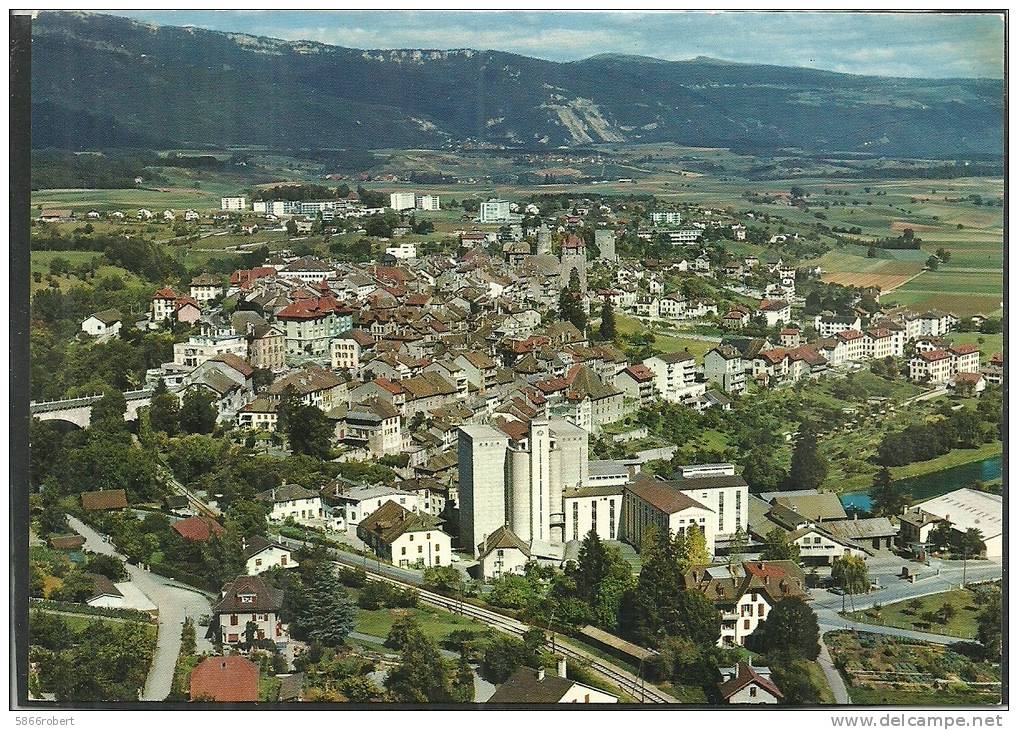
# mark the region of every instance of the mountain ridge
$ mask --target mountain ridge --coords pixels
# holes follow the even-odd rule
[[[673,142],[701,146],[797,147],[814,151],[853,150],[904,156],[950,152],[1001,152],[1003,130],[1003,81],[990,79],[921,79],[849,75],[826,70],[750,64],[703,58],[674,61],[622,54],[599,54],[579,61],[555,62],[501,51],[413,49],[368,50],[189,27],[160,26],[111,15],[44,11],[33,23],[33,111],[40,115],[33,123],[33,147],[85,148],[103,144],[99,123],[59,132],[59,121],[81,114],[110,121],[120,138],[161,140],[167,144],[379,147],[451,146],[464,144],[554,148],[606,143]]]

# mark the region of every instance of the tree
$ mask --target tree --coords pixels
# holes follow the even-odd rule
[[[558,313],[561,320],[570,322],[581,332],[585,332],[587,324],[587,315],[584,310],[582,298],[580,291],[580,282],[578,273],[574,268],[571,273],[568,286],[560,291]]]
[[[896,516],[902,514],[911,504],[911,498],[909,494],[899,489],[894,487],[891,473],[888,467],[884,466],[875,474],[871,492],[874,513],[879,516]]]
[[[799,546],[788,539],[788,534],[782,529],[776,527],[767,533],[764,547],[761,553],[761,558],[765,560],[790,560],[798,562],[799,558]]]
[[[579,550],[577,568],[574,576],[576,583],[578,597],[587,602],[592,602],[608,569],[608,558],[606,549],[593,527],[583,539]]]
[[[820,293],[816,290],[812,290],[807,296],[805,302],[805,314],[818,314],[822,309],[822,299]]]
[[[938,270],[939,263],[939,259],[935,256],[930,256],[926,262],[926,266],[929,270],[934,271]]]
[[[848,594],[860,594],[869,592],[870,583],[866,561],[861,556],[845,555],[833,559],[831,575],[835,582]]]
[[[350,703],[366,703],[379,701],[383,692],[369,677],[362,675],[356,675],[342,679],[336,684],[336,688]]]
[[[711,558],[707,546],[706,538],[703,531],[697,525],[691,525],[687,531],[686,547],[687,551],[687,557],[690,565],[707,565],[711,563]]]
[[[423,633],[419,626],[411,626],[403,641],[399,664],[390,670],[384,683],[392,701],[412,703],[451,702],[453,698],[449,669],[439,652],[437,645]]]
[[[349,597],[336,576],[334,565],[328,562],[317,563],[310,577],[307,594],[307,615],[301,619],[301,623],[306,626],[308,639],[329,647],[337,647],[343,645],[347,636],[353,628],[354,609]]]
[[[295,453],[302,454],[325,460],[331,456],[331,441],[333,434],[333,426],[323,412],[315,406],[301,403],[294,394],[292,386],[288,386],[282,397],[278,410],[278,426],[287,436],[291,450]]]
[[[608,341],[614,341],[616,337],[616,325],[614,312],[610,299],[606,298],[603,303],[599,328],[599,336],[601,340]]]
[[[798,489],[816,489],[822,484],[827,475],[828,469],[828,460],[818,452],[818,436],[811,422],[803,421],[800,426],[793,453],[788,479],[789,486]]]
[[[217,411],[213,404],[213,396],[200,388],[194,388],[185,393],[179,413],[180,427],[183,432],[191,434],[210,434],[214,429],[217,417]]]
[[[817,616],[802,598],[796,596],[782,598],[771,609],[766,618],[752,635],[752,643],[760,652],[787,662],[798,659],[815,660],[820,653],[820,637]]]
[[[123,562],[118,558],[110,555],[100,554],[93,554],[88,557],[85,569],[89,572],[105,576],[116,582],[127,580],[128,574]]]
[[[1001,629],[1002,611],[1001,592],[995,588],[990,594],[987,604],[977,619],[977,638],[984,647],[989,655],[999,658],[1002,652],[1002,633]]]
[[[461,572],[453,566],[438,566],[426,568],[423,575],[424,584],[429,587],[448,592],[462,592],[463,588],[463,580]]]
[[[149,423],[154,430],[163,432],[171,436],[177,432],[180,420],[180,400],[168,391],[164,381],[160,379],[151,398],[149,412]]]
[[[964,533],[952,531],[956,537],[953,548],[955,552],[965,557],[975,557],[984,553],[986,548],[983,540],[981,531],[977,528],[968,528]]]
[[[105,424],[112,428],[120,430],[125,429],[126,400],[123,394],[115,389],[109,388],[105,392],[100,400],[92,406],[90,421],[90,427],[100,427]]]
[[[290,237],[296,236],[297,232],[297,227],[296,222],[292,217],[285,222],[285,227]]]
[[[936,250],[935,256],[942,262],[947,264],[951,258],[951,253],[946,249],[941,247]]]
[[[484,652],[481,664],[481,674],[487,681],[497,684],[504,682],[521,666],[526,665],[532,666],[536,664],[536,657],[523,641],[514,637],[499,634],[490,641]]]
[[[742,476],[753,491],[758,492],[776,489],[787,479],[787,475],[775,457],[773,449],[765,447],[756,447],[751,450],[742,463],[743,469]]]

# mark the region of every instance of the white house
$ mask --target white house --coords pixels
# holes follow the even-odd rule
[[[289,518],[298,523],[307,525],[321,524],[325,517],[322,499],[319,493],[306,489],[299,485],[283,485],[277,488],[271,489],[256,495],[255,499],[266,504],[271,508],[267,519],[273,522],[282,522]]]
[[[705,392],[706,383],[696,383],[696,364],[694,355],[687,350],[678,352],[665,353],[647,358],[642,363],[654,374],[656,390],[664,399],[675,402],[683,402],[691,400]]]
[[[619,529],[622,511],[623,489],[621,485],[612,484],[603,486],[584,486],[564,492],[563,499],[565,522],[565,541],[581,540],[593,529],[601,540],[619,540]],[[594,473],[603,462],[594,461],[587,464],[592,478],[597,479],[598,475]]]
[[[531,559],[531,552],[528,546],[508,528],[504,525],[493,532],[478,546],[480,576],[486,580],[496,580],[505,574],[523,574],[526,565]]]
[[[230,196],[221,198],[221,210],[226,211],[242,211],[246,209],[247,205],[246,197],[242,196]]]
[[[493,695],[488,699],[488,703],[573,704],[618,703],[618,697],[602,690],[566,678],[566,660],[560,657],[558,661],[558,676],[551,675],[543,668],[522,667],[497,688]]]
[[[429,514],[411,511],[393,501],[388,501],[360,522],[357,527],[357,535],[380,557],[400,567],[425,568],[451,564],[451,537],[440,528],[438,519]]]
[[[734,667],[720,668],[721,681],[718,687],[719,694],[724,702],[728,704],[777,704],[785,697],[770,678],[770,669],[766,667],[753,667],[750,662],[741,661]]]
[[[249,623],[253,624],[254,640],[271,640],[278,646],[285,646],[289,640],[288,626],[278,617],[282,602],[282,591],[273,588],[259,576],[241,576],[223,586],[220,599],[213,610],[214,616],[209,633],[219,637],[224,645],[235,646],[246,642]]]
[[[256,575],[274,567],[287,568],[297,567],[299,563],[292,556],[292,550],[276,542],[271,542],[260,536],[254,536],[245,539],[243,546],[243,553],[246,564],[247,575]]]
[[[104,338],[104,339],[118,336],[122,326],[122,317],[119,311],[112,309],[108,309],[92,314],[81,323],[81,330],[90,336]]]

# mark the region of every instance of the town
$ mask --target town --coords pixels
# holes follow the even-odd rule
[[[451,703],[922,704],[936,691],[958,705],[1000,702],[1003,518],[1000,471],[1005,361],[999,314],[910,306],[891,292],[910,278],[933,275],[952,252],[922,250],[923,228],[902,227],[897,238],[869,240],[802,219],[802,212],[823,210],[836,194],[793,186],[763,203],[688,203],[648,194],[601,192],[453,196],[405,181],[350,185],[333,181],[236,189],[215,208],[40,207],[33,212],[32,245],[48,257],[33,273],[30,610],[32,698],[59,702],[114,700]],[[923,260],[887,286],[832,275],[822,265],[835,243],[879,262],[884,252],[908,251]],[[945,471],[996,458],[996,475],[946,478]],[[931,490],[908,486],[926,475],[939,483]]]

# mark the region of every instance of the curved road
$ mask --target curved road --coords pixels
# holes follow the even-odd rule
[[[181,631],[185,617],[190,617],[194,621],[197,632],[197,647],[199,652],[211,649],[211,645],[204,638],[198,626],[198,617],[211,614],[211,604],[207,597],[193,589],[180,587],[169,580],[129,563],[124,564],[134,584],[157,606],[159,611],[158,620],[157,645],[145,686],[140,697],[142,701],[164,701],[171,690],[174,670],[181,646]],[[68,516],[68,523],[73,530],[85,538],[85,549],[95,553],[112,556],[124,560],[111,543],[105,541],[102,535],[75,517]]]

